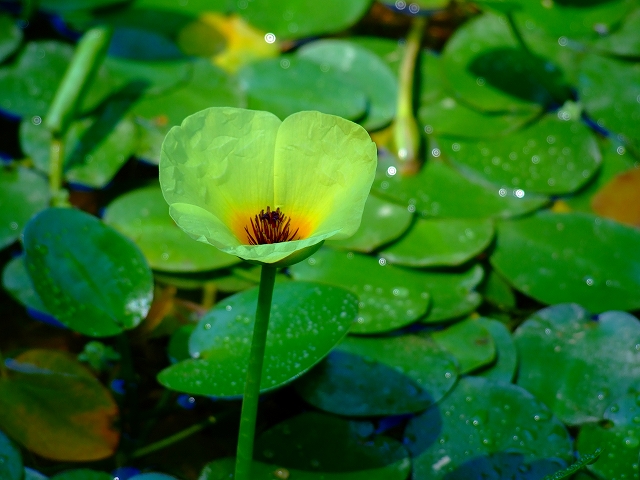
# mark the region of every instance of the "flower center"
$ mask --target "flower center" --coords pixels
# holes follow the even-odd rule
[[[248,225],[244,228],[247,234],[250,245],[257,245],[279,243],[294,240],[297,234],[299,229],[290,234],[290,219],[280,211],[279,207],[273,212],[268,205],[265,213],[264,209],[252,219],[250,219],[252,233]]]

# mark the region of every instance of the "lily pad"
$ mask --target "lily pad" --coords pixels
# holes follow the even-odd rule
[[[624,20],[621,26],[610,34],[597,40],[594,44],[598,50],[603,50],[607,52],[622,56],[636,57],[640,56],[640,37],[637,33],[640,29],[640,8],[637,8],[628,15]]]
[[[541,212],[523,219],[498,223],[496,247],[490,258],[492,266],[517,289],[543,303],[552,304],[574,301],[593,311],[600,312],[612,309],[631,310],[640,308],[640,279],[637,274],[640,263],[640,251],[637,247],[640,241],[640,231],[600,217],[578,213],[557,214],[549,212]]]
[[[349,252],[339,252],[324,248],[315,253],[305,261],[289,267],[293,278],[297,280],[314,281],[336,285],[350,290],[359,296],[359,313],[355,322],[350,329],[351,333],[371,334],[389,331],[405,326],[416,321],[426,313],[429,304],[430,296],[419,274],[410,271],[387,265],[385,260]]]
[[[23,37],[22,31],[11,16],[4,14],[0,15],[0,64],[17,49],[21,42]]]
[[[239,79],[245,90],[247,98],[247,105],[249,109],[270,111],[282,119],[296,112],[307,110],[314,110],[350,119],[356,119],[364,115],[367,107],[367,99],[363,91],[349,82],[348,77],[337,71],[325,68],[309,60],[293,56],[284,56],[276,59],[268,59],[256,62],[242,68],[238,73]],[[281,12],[283,7],[278,7],[277,11]]]
[[[295,39],[337,32],[343,30],[356,23],[366,12],[371,4],[371,0],[352,0],[346,3],[341,0],[326,0],[321,3],[298,0],[255,0],[238,6],[237,12],[253,25],[267,32],[271,32],[279,39]]]
[[[112,427],[118,413],[117,405],[106,388],[89,371],[65,353],[46,350],[29,350],[6,362],[8,375],[0,379],[0,427],[28,449],[45,458],[61,461],[88,461],[106,458],[114,454],[119,440],[119,432]]]
[[[211,246],[193,240],[178,227],[169,215],[169,209],[159,186],[151,186],[135,190],[119,197],[107,207],[104,216],[104,222],[134,241],[144,254],[150,266],[154,269],[171,272],[196,272],[223,268],[241,262],[238,258],[222,252]]]
[[[480,289],[485,301],[502,310],[508,310],[513,309],[516,305],[516,300],[514,292],[508,283],[495,270],[490,269]]]
[[[454,386],[457,378],[457,365],[454,358],[430,339],[412,335],[393,337],[367,338],[348,337],[322,362],[295,384],[297,392],[308,402],[317,408],[339,415],[352,416],[398,415],[421,411],[438,401]]]
[[[461,169],[497,185],[511,189],[517,189],[518,194],[523,196],[532,191],[544,194],[560,194],[572,192],[578,189],[592,177],[600,165],[601,155],[595,137],[585,125],[577,120],[564,120],[550,115],[528,127],[504,138],[484,141],[472,141],[456,139],[440,138],[440,145],[447,156]]]
[[[22,480],[23,474],[23,466],[22,459],[19,448],[0,430],[0,478],[8,480]]]
[[[549,406],[562,421],[572,425],[601,420],[607,407],[611,402],[637,387],[637,380],[640,376],[640,324],[636,318],[623,312],[607,312],[599,315],[596,321],[592,320],[588,311],[575,304],[566,304],[547,308],[536,313],[526,321],[516,330],[514,337],[519,354],[520,364],[518,384],[530,391]]]
[[[586,112],[602,127],[616,134],[620,134],[630,142],[640,145],[640,133],[637,126],[640,122],[640,63],[631,63],[589,54],[581,64],[578,87],[578,93]]]
[[[510,331],[506,327],[506,326],[497,320],[482,317],[475,320],[490,333],[496,347],[496,362],[485,369],[475,374],[492,380],[508,383],[512,382],[515,376],[518,365],[518,357],[516,347]]]
[[[376,36],[354,36],[349,38],[350,41],[362,47],[366,48],[370,51],[375,54],[389,66],[391,70],[397,77],[400,67],[401,61],[405,47],[405,42],[401,40],[393,40],[388,38],[384,38]]]
[[[18,239],[24,227],[30,218],[48,205],[49,200],[48,185],[46,179],[31,170],[23,168],[0,169],[0,249],[10,245]]]
[[[426,317],[422,319],[422,323],[435,323],[462,317],[474,311],[482,302],[482,296],[475,290],[483,280],[485,270],[477,264],[464,269],[454,270],[436,270],[420,272],[420,284],[430,293],[432,300],[432,305]]]
[[[483,219],[438,219],[418,219],[408,232],[400,240],[381,252],[381,256],[390,263],[404,266],[417,267],[457,266],[466,262],[486,249],[492,240],[494,235],[493,221]]]
[[[577,450],[581,456],[601,447],[603,453],[598,460],[587,468],[599,477],[612,480],[637,479],[639,474],[638,467],[640,440],[640,400],[637,392],[633,392],[616,399],[604,412],[604,422],[587,424],[582,427],[577,439]]]
[[[422,414],[410,420],[405,433],[409,449],[414,458],[413,479],[418,480],[505,478],[500,475],[500,466],[508,466],[511,474],[508,478],[525,479],[541,477],[565,466],[574,456],[571,439],[563,424],[539,401],[524,389],[510,384],[504,384],[477,377],[468,377],[460,380],[457,387],[442,401]],[[532,468],[545,471],[541,476],[528,476],[524,475]]]
[[[98,115],[73,122],[63,140],[64,146],[64,174],[67,181],[95,188],[103,188],[110,182],[134,151],[137,140],[137,132],[136,127],[130,118],[122,116],[126,108],[123,101],[109,103]],[[42,123],[26,119],[20,125],[20,141],[22,149],[31,159],[37,169],[45,173],[49,173],[51,134]]]
[[[94,217],[82,212],[71,209],[51,208],[42,212],[32,219],[24,230],[25,262],[37,293],[48,311],[67,327],[84,334],[97,337],[115,335],[136,327],[148,314],[153,294],[153,281],[151,272],[142,254],[133,243]]]
[[[141,90],[142,95],[149,96],[161,94],[166,92],[170,89],[188,82],[193,74],[193,69],[196,62],[189,60],[157,61],[138,61],[109,56],[105,58],[104,64],[110,75],[114,84],[114,89],[120,91],[127,88]]]
[[[283,282],[275,286],[265,354],[261,387],[263,391],[270,390],[289,382],[318,362],[344,337],[357,312],[357,298],[343,289],[305,282]],[[189,339],[189,351],[192,358],[178,363],[162,371],[157,379],[166,387],[186,393],[222,397],[234,397],[243,393],[257,303],[258,289],[254,288],[228,298],[203,317]]]
[[[52,41],[29,42],[19,56],[17,63],[13,66],[0,69],[0,91],[4,92],[0,100],[0,108],[16,116],[31,119],[35,117],[44,117],[73,55],[73,47],[65,43]],[[90,111],[103,101],[112,92],[112,85],[105,67],[101,67],[83,102],[81,110],[85,112]]]
[[[35,291],[34,287],[25,265],[23,256],[12,258],[5,266],[2,275],[2,284],[5,290],[17,301],[26,307],[37,311],[46,313],[46,308]]]
[[[546,82],[553,84],[561,83],[561,72],[550,62],[537,57],[533,57],[520,46],[503,17],[489,13],[485,14],[469,21],[456,31],[446,44],[442,54],[443,70],[450,87],[457,97],[465,103],[481,110],[492,112],[540,112],[543,106],[550,103],[552,99],[549,92],[541,83],[541,75]]]
[[[296,52],[298,56],[312,61],[320,65],[322,70],[333,68],[344,74],[355,87],[366,95],[368,102],[366,117],[360,123],[368,130],[378,129],[388,124],[395,115],[397,97],[398,83],[395,76],[389,67],[376,55],[365,48],[351,42],[340,40],[321,40],[304,46]]]
[[[389,158],[380,156],[378,165],[379,171],[372,187],[373,191],[382,197],[397,202],[424,217],[474,218],[505,217],[517,216],[541,208],[548,201],[546,197],[533,194],[519,196],[517,189],[511,190],[503,187],[491,186],[480,181],[467,178],[441,161],[431,157],[416,176],[400,176],[397,167]],[[435,149],[439,157],[441,153],[439,149]]]
[[[430,336],[439,346],[450,352],[457,359],[460,374],[466,374],[489,364],[496,358],[496,347],[493,338],[488,330],[479,319],[466,319],[450,326],[443,330],[433,332]]]
[[[357,232],[350,238],[343,240],[327,240],[325,245],[337,248],[368,253],[400,237],[408,228],[414,215],[404,207],[390,202],[371,194],[366,201],[360,226]]]

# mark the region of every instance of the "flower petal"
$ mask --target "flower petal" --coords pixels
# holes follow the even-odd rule
[[[377,161],[376,148],[365,129],[358,125],[333,115],[305,111],[288,116],[280,126],[275,144],[274,177],[274,193],[275,207],[280,207],[291,219],[293,225],[306,225],[311,237],[322,236],[334,231],[333,239],[342,239],[353,235],[359,227],[365,202],[374,178]]]
[[[236,239],[236,244],[245,242],[244,228],[253,216],[268,205],[273,205],[273,161],[276,137],[281,121],[271,113],[224,107],[207,109],[185,118],[181,126],[172,128],[163,142],[160,166],[160,181],[165,198],[170,205],[183,204],[173,210],[182,212],[174,218],[180,227],[195,238],[202,237],[202,229],[208,229],[211,244],[229,246],[228,233],[232,232]],[[186,221],[195,218],[186,213],[185,204],[200,208],[211,215],[205,226],[200,227],[196,221]],[[228,228],[218,231],[211,230],[213,218]],[[198,218],[204,216],[200,211]]]

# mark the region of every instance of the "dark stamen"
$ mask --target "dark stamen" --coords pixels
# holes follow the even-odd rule
[[[253,245],[270,244],[284,242],[294,240],[298,232],[299,228],[292,234],[290,234],[290,220],[278,208],[272,212],[268,206],[265,213],[264,209],[250,221],[253,234],[249,231],[248,225],[244,228],[248,236],[249,244]]]

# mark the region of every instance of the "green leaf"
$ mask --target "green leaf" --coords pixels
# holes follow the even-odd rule
[[[610,309],[631,310],[640,308],[640,279],[637,274],[640,263],[640,251],[637,247],[640,241],[640,232],[636,229],[624,226],[616,222],[590,215],[577,213],[559,214],[548,212],[541,212],[523,219],[498,223],[496,247],[490,258],[492,266],[517,289],[543,303],[552,304],[572,301],[578,303],[595,312],[602,312]]]
[[[421,411],[438,401],[454,386],[457,378],[457,366],[454,358],[430,339],[411,335],[373,338],[348,337],[322,362],[295,384],[296,389],[302,398],[317,408],[339,415],[352,416],[396,415]]]
[[[601,420],[608,404],[635,388],[640,372],[640,324],[636,318],[623,312],[607,312],[599,315],[596,321],[592,320],[589,312],[576,304],[566,304],[547,308],[538,312],[528,319],[515,331],[514,338],[519,354],[520,362],[518,384],[530,391],[546,404],[565,423],[575,425]]]
[[[109,102],[96,116],[84,118],[73,122],[63,139],[64,149],[64,175],[67,181],[99,189],[105,187],[129,158],[135,149],[137,140],[137,129],[131,118],[122,116],[127,106],[125,100]],[[43,124],[25,118],[20,126],[20,143],[23,150],[31,158],[36,168],[44,173],[49,173],[50,149],[52,134]]]
[[[34,287],[26,267],[23,256],[12,258],[5,266],[2,275],[2,284],[5,290],[17,301],[26,307],[42,312],[46,313],[46,309],[39,296],[35,291]]]
[[[479,319],[466,319],[450,326],[443,330],[433,332],[429,335],[439,346],[452,353],[457,360],[460,374],[466,374],[486,365],[491,363],[496,357],[496,347],[493,338],[488,330]]]
[[[52,41],[29,42],[19,56],[17,63],[13,66],[0,69],[0,91],[4,92],[0,100],[0,108],[9,112],[14,115],[31,119],[36,116],[44,117],[73,54],[73,47],[65,43]],[[91,110],[104,100],[112,91],[112,86],[106,69],[101,68],[85,98],[82,109],[83,113]]]
[[[637,33],[640,28],[640,8],[636,8],[624,19],[622,25],[607,36],[600,38],[593,43],[598,50],[603,50],[607,52],[622,56],[635,57],[640,56],[640,37]]]
[[[303,282],[283,282],[275,286],[265,354],[261,387],[263,391],[270,390],[289,382],[318,362],[344,337],[357,312],[357,299],[350,293],[338,288]],[[203,317],[189,339],[189,351],[192,358],[178,363],[164,370],[159,374],[158,379],[167,388],[193,394],[227,397],[243,394],[259,289],[255,288],[227,298]]]
[[[561,480],[570,477],[577,472],[587,466],[595,462],[600,456],[602,452],[601,448],[597,448],[592,454],[586,454],[582,455],[580,459],[576,462],[567,468],[550,475],[545,476],[543,480]]]
[[[420,275],[420,284],[430,293],[432,300],[432,305],[426,317],[422,319],[422,323],[435,323],[462,317],[474,311],[482,303],[482,296],[475,290],[482,281],[485,273],[480,265],[475,264],[465,269],[451,270],[442,270],[422,271]]]
[[[46,180],[35,172],[24,168],[4,169],[0,168],[0,250],[16,241],[30,218],[48,205],[49,200],[48,185]]]
[[[516,305],[516,300],[514,292],[506,280],[497,273],[494,269],[490,269],[483,283],[480,288],[481,293],[485,301],[502,310],[508,310],[513,309]]]
[[[430,297],[428,291],[420,281],[421,276],[413,272],[388,265],[386,261],[363,255],[323,249],[314,254],[305,261],[292,266],[290,270],[294,279],[327,283],[348,289],[359,296],[359,313],[355,322],[351,328],[351,333],[371,334],[390,331],[413,323],[426,313]]]
[[[601,126],[614,133],[623,135],[625,139],[640,146],[640,133],[637,126],[640,121],[640,70],[640,63],[630,63],[594,55],[588,55],[581,64],[578,87],[580,97],[586,112]]]
[[[405,433],[410,451],[414,455],[413,476],[415,480],[431,480],[452,479],[479,480],[485,478],[539,479],[543,476],[565,466],[564,462],[574,458],[571,439],[563,424],[554,417],[544,405],[525,390],[514,385],[497,383],[479,377],[467,377],[460,380],[457,387],[442,401],[422,414],[410,420]]]
[[[119,441],[119,432],[112,427],[118,413],[117,406],[108,390],[85,368],[65,353],[47,350],[29,350],[7,361],[8,376],[0,378],[0,427],[29,450],[45,458],[60,461],[88,461],[106,458],[114,453]]]
[[[560,83],[561,74],[554,65],[539,58],[533,58],[521,48],[509,28],[508,24],[503,17],[488,13],[471,20],[458,29],[446,44],[442,54],[442,66],[446,79],[456,98],[473,107],[490,112],[541,112],[541,107],[552,100],[549,93],[540,82],[539,77],[544,76],[550,83]]]
[[[244,67],[238,73],[238,77],[246,92],[247,98],[247,107],[254,110],[264,110],[272,112],[281,119],[299,111],[314,110],[350,119],[359,118],[366,112],[367,100],[363,91],[353,85],[344,74],[330,69],[324,69],[319,65],[309,60],[293,56],[284,56],[280,58],[258,61]],[[283,11],[280,6],[277,11]]]
[[[44,475],[40,473],[35,470],[25,467],[23,480],[48,480],[49,477],[47,477]]]
[[[22,480],[23,468],[22,458],[18,447],[0,430],[0,478],[7,480]]]
[[[495,362],[476,374],[485,378],[506,383],[510,383],[514,379],[518,365],[518,357],[516,347],[510,331],[506,327],[506,326],[497,320],[482,317],[475,320],[490,333],[495,345],[497,357]]]
[[[196,272],[224,268],[240,262],[237,257],[227,254],[209,245],[194,241],[176,225],[169,215],[169,208],[163,197],[159,186],[150,186],[129,192],[119,197],[107,207],[104,216],[104,222],[134,241],[143,253],[150,266],[154,269],[170,272]]]
[[[466,262],[487,248],[494,236],[493,222],[485,219],[418,219],[406,234],[400,240],[381,252],[381,256],[390,263],[404,266],[417,267],[457,266]]]
[[[149,310],[153,292],[153,282],[151,272],[141,252],[127,239],[94,217],[80,211],[69,209],[52,208],[44,211],[32,219],[25,229],[25,261],[36,291],[48,311],[59,321],[75,331],[95,337],[115,335],[136,327],[145,317]]]
[[[361,223],[357,232],[351,237],[344,240],[327,240],[326,245],[331,247],[368,253],[400,237],[408,228],[414,215],[403,207],[380,198],[374,195],[369,195],[365,204]]]
[[[347,28],[356,23],[366,12],[371,4],[371,0],[352,0],[346,3],[341,0],[326,0],[321,3],[302,0],[255,0],[250,3],[239,5],[237,12],[251,24],[264,31],[274,33],[278,39],[295,39],[330,33],[338,32]]]
[[[541,208],[548,201],[546,197],[533,194],[528,194],[523,197],[517,197],[517,191],[488,185],[477,180],[469,179],[437,159],[429,158],[418,174],[411,176],[400,176],[397,167],[389,158],[380,156],[378,166],[378,173],[372,187],[373,191],[380,196],[397,202],[424,217],[479,218],[517,216]],[[440,151],[436,149],[438,156]]]
[[[368,130],[374,130],[383,127],[389,123],[395,115],[397,97],[398,83],[395,76],[389,67],[376,55],[365,48],[348,41],[330,39],[317,41],[306,45],[297,51],[298,56],[312,61],[320,65],[322,70],[333,69],[344,74],[352,85],[366,95],[368,102],[366,117],[360,123]]]
[[[603,455],[587,468],[600,478],[615,479],[633,478],[638,475],[638,467],[640,440],[640,402],[639,395],[636,389],[635,393],[631,391],[613,400],[604,413],[604,422],[586,424],[580,430],[577,440],[577,449],[580,457],[586,456],[587,460],[593,460],[587,455],[597,449],[603,449]]]
[[[585,184],[594,174],[600,166],[601,156],[596,140],[590,129],[577,119],[568,120],[550,115],[528,127],[504,138],[484,141],[473,141],[457,139],[441,138],[440,143],[444,153],[462,170],[509,190],[514,189],[522,196],[532,192],[553,195],[573,192]]]
[[[12,17],[6,14],[0,14],[0,64],[17,49],[23,38],[22,30],[18,26]]]

